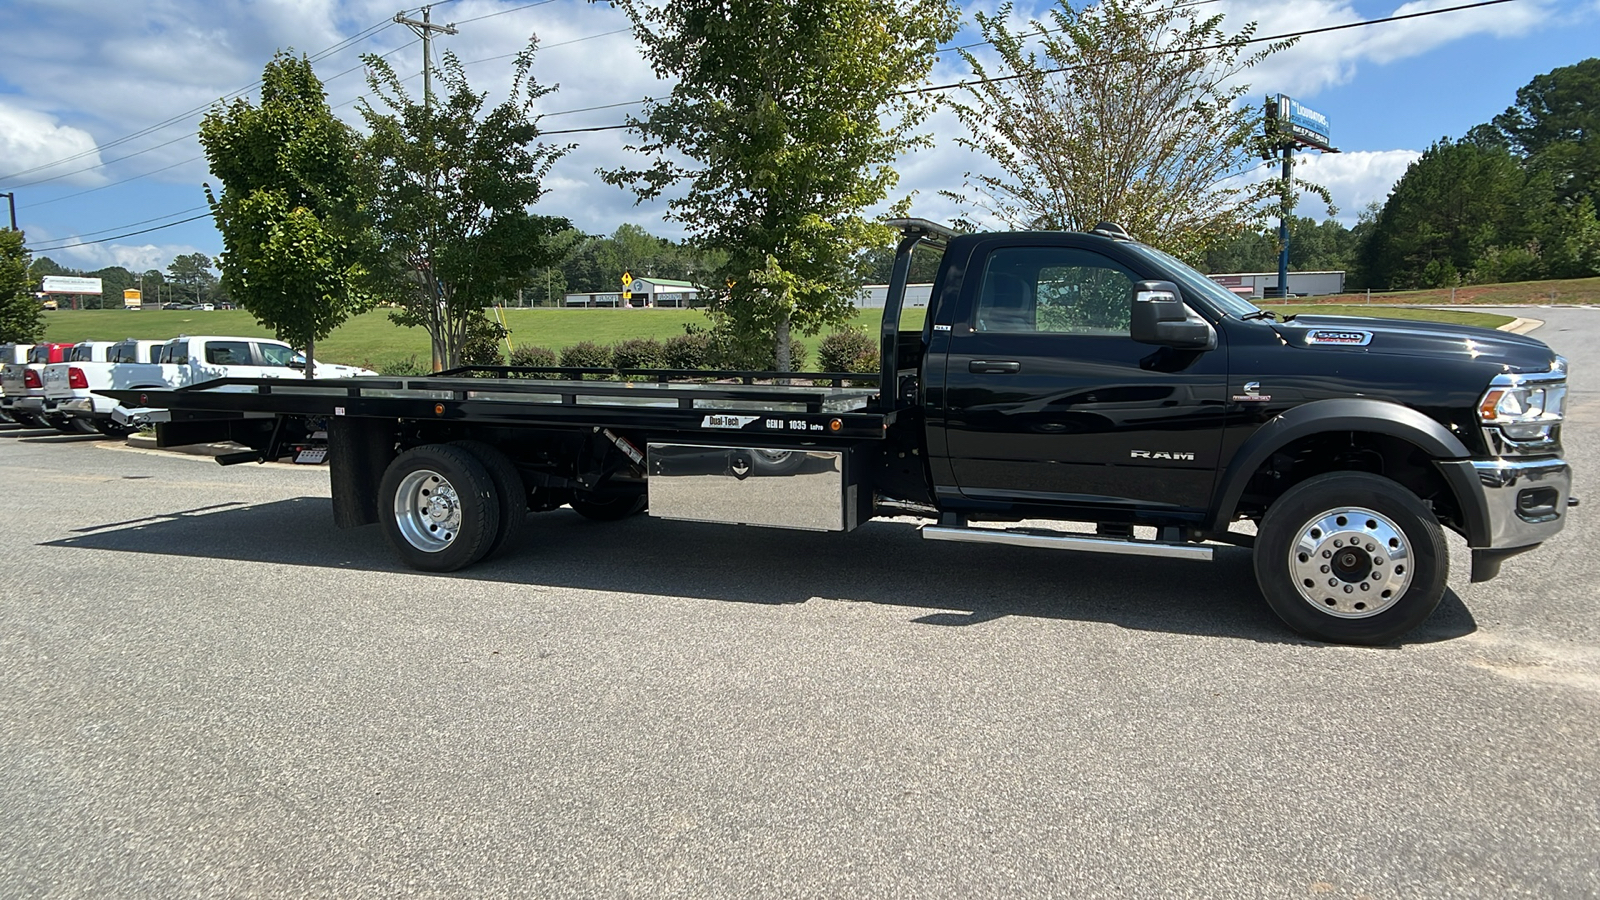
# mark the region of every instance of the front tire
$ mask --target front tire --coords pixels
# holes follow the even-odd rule
[[[483,465],[469,451],[450,445],[433,444],[417,447],[400,454],[388,467],[380,483],[380,523],[387,539],[408,567],[431,572],[453,572],[481,559],[491,549],[498,532],[500,508],[493,481]]]
[[[1259,526],[1253,563],[1260,587],[1272,610],[1297,633],[1328,642],[1367,645],[1391,643],[1430,617],[1442,598],[1448,574],[1448,550],[1436,516],[1412,493],[1393,480],[1365,473],[1337,472],[1316,476],[1292,488],[1269,507]]]

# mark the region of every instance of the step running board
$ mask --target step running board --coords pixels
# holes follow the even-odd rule
[[[921,528],[922,537],[932,540],[980,543],[1141,556],[1210,561],[1213,557],[1214,547],[1198,544],[1119,539],[1051,532],[953,527],[928,525]]]

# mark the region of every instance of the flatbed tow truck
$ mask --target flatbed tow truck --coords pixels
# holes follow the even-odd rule
[[[108,392],[155,426],[161,447],[232,439],[250,449],[218,458],[225,465],[308,453],[330,464],[334,519],[342,528],[378,523],[406,565],[429,571],[454,571],[486,557],[514,538],[529,513],[568,505],[590,519],[615,520],[643,512],[670,519],[848,533],[876,516],[921,516],[927,538],[1207,561],[1221,543],[1253,548],[1257,582],[1270,607],[1294,630],[1320,640],[1364,644],[1391,643],[1428,617],[1442,597],[1449,568],[1443,529],[1458,531],[1471,549],[1473,581],[1495,577],[1504,558],[1532,549],[1561,530],[1574,499],[1560,443],[1567,364],[1536,339],[1483,329],[1404,321],[1301,315],[1281,321],[1108,222],[1087,233],[1025,232],[960,235],[926,220],[904,218],[880,334],[880,371],[873,374],[468,367],[427,376],[294,380],[226,379],[175,390]],[[920,247],[943,253],[922,329],[899,330],[911,254]],[[1093,533],[1018,526],[1031,519],[1094,525]]]

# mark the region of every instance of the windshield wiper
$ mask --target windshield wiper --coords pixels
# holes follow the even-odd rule
[[[1278,315],[1274,310],[1258,309],[1239,317],[1246,321],[1264,318],[1268,318],[1274,321],[1278,320]]]

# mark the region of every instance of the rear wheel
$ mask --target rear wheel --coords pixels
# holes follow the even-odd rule
[[[506,455],[491,445],[481,441],[461,440],[450,444],[470,453],[483,466],[493,483],[498,500],[498,526],[496,535],[484,557],[492,556],[521,530],[529,511],[527,489],[520,474]]]
[[[1336,472],[1318,476],[1293,487],[1269,507],[1261,523],[1253,555],[1258,581],[1270,608],[1292,628],[1305,635],[1330,642],[1372,645],[1393,642],[1429,617],[1442,599],[1448,573],[1447,547],[1438,521],[1415,495],[1392,480],[1365,473]]]
[[[93,422],[94,429],[104,436],[115,438],[125,438],[138,431],[136,427],[125,426],[108,419],[100,419]]]
[[[459,447],[435,444],[417,447],[400,454],[387,468],[380,484],[380,523],[388,540],[408,567],[438,572],[454,571],[481,559],[491,549],[498,532],[500,507],[492,477],[474,455]]]
[[[647,497],[645,493],[631,494],[605,494],[582,491],[575,491],[570,504],[575,511],[584,517],[594,521],[616,521],[630,517],[644,510],[647,504]]]

